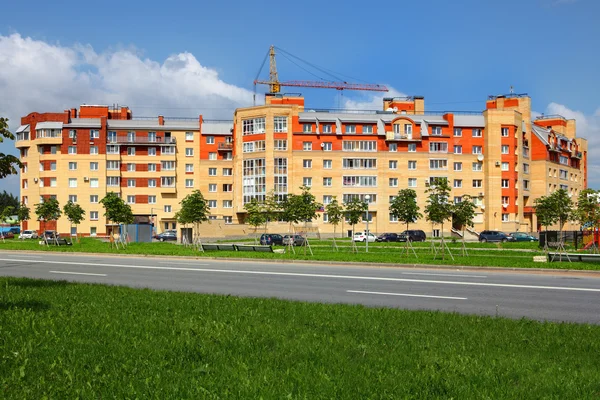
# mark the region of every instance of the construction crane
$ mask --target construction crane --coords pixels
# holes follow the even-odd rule
[[[297,80],[289,81],[279,81],[275,57],[275,47],[270,45],[270,49],[262,64],[260,69],[254,82],[255,94],[256,92],[256,84],[265,84],[270,86],[270,93],[279,93],[282,86],[291,87],[328,88],[326,89],[347,90],[373,91],[382,92],[387,92],[389,91],[387,87],[383,85],[373,84],[363,84],[343,82],[325,81],[326,80],[318,81]],[[269,59],[269,70],[270,72],[268,81],[260,80],[258,78],[266,61],[267,56]],[[311,64],[310,65],[317,68]]]

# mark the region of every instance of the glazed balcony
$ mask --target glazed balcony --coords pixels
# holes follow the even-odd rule
[[[218,143],[218,150],[221,151],[232,151],[233,149],[233,143]]]
[[[411,134],[400,133],[390,132],[386,132],[386,141],[418,141],[422,140],[420,138],[416,138]]]
[[[134,137],[122,136],[115,137],[107,137],[107,143],[112,144],[146,144],[150,145],[163,144],[176,144],[176,139],[172,137],[168,137],[164,138],[163,137],[147,136],[138,136]]]

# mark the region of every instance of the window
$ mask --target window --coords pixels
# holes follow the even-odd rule
[[[209,160],[217,160],[217,153],[215,152],[209,152]]]
[[[68,149],[68,154],[77,154],[77,147],[75,146],[69,146]]]
[[[454,154],[462,154],[462,146],[460,145],[454,145],[453,148]]]
[[[193,136],[193,132],[185,132],[185,140],[188,141],[192,141],[194,140]]]
[[[397,143],[390,143],[389,146],[389,152],[397,152]],[[410,150],[410,145],[412,144],[409,144],[409,148]]]
[[[156,196],[154,195],[149,195],[148,198],[148,204],[156,204]]]
[[[128,179],[127,182],[127,186],[130,187],[136,187],[136,180],[134,179]]]
[[[265,141],[263,140],[259,141],[244,142],[243,145],[243,152],[246,153],[262,151],[265,151]]]
[[[127,198],[127,204],[135,204],[135,197],[136,199],[135,195],[128,195]]]
[[[186,173],[190,173],[194,171],[194,165],[192,164],[185,164],[185,171]]]
[[[505,127],[501,128],[501,136],[504,137],[508,137],[509,135],[509,128]]]
[[[99,180],[96,178],[91,178],[90,181],[90,187],[93,188],[98,188],[99,186]]]
[[[389,213],[389,222],[398,222],[398,217],[396,216],[391,213]]]
[[[232,168],[223,168],[222,172],[223,176],[232,176]],[[216,171],[215,174],[216,176]]]
[[[120,178],[118,177],[107,177],[107,186],[119,186]]]
[[[462,196],[454,196],[454,204],[460,204],[462,201]]]
[[[448,144],[445,142],[430,142],[429,145],[429,152],[432,153],[447,153],[448,148]]]
[[[224,223],[227,224],[232,224],[233,222],[233,217],[231,216],[223,216]]]
[[[149,147],[148,150],[148,156],[156,156],[156,147]]]
[[[176,182],[176,178],[172,176],[168,176],[170,177],[161,177],[161,187],[175,187]]]
[[[472,170],[475,171],[482,171],[483,163],[481,162],[473,162],[472,165]]]
[[[453,165],[453,170],[456,171],[462,171],[462,162],[454,162]]]
[[[109,154],[119,154],[119,146],[117,145],[107,145],[106,150],[108,155]]]
[[[432,170],[446,170],[447,168],[447,160],[445,159],[433,159],[429,160],[429,168]]]
[[[97,211],[90,211],[90,220],[98,220],[99,218],[99,212]]]
[[[75,130],[69,130],[69,138],[74,138],[76,140],[77,135],[77,131]]]
[[[330,142],[323,142],[322,145],[323,150],[326,151],[332,151],[332,143]]]
[[[304,159],[303,162],[303,168],[312,168],[312,160],[310,159]]]
[[[310,123],[306,124],[303,124],[303,133],[311,133],[312,131],[312,124],[308,124]]]
[[[259,117],[261,118],[248,119],[242,121],[242,131],[243,135],[247,135],[265,133],[265,117]]]
[[[502,145],[501,148],[501,154],[509,154],[509,146],[507,145]]]
[[[157,182],[156,179],[148,179],[148,187],[152,188],[156,187]]]
[[[373,132],[373,126],[371,125],[363,125],[363,134],[372,134]]]
[[[90,195],[90,203],[93,203],[94,204],[99,202],[99,196],[97,195]]]
[[[232,192],[233,190],[233,185],[231,184],[223,184],[222,189],[223,192]]]
[[[324,177],[323,180],[323,186],[326,187],[331,187],[332,185],[332,178],[330,177]]]
[[[188,188],[192,188],[194,185],[194,180],[192,179],[185,179],[185,187]]]
[[[274,132],[278,133],[283,132],[287,132],[287,117],[283,116],[275,116],[274,119]]]
[[[303,150],[306,151],[311,151],[312,149],[312,142],[303,142]]]
[[[389,186],[392,187],[398,187],[398,178],[389,178]]]
[[[156,169],[156,164],[152,163],[149,163],[148,166],[148,171],[151,172],[156,172],[157,168]]]
[[[68,198],[69,201],[73,203],[77,203],[77,195],[69,195]]]
[[[326,169],[331,169],[332,167],[332,160],[323,160],[323,168]]]
[[[559,163],[564,165],[568,165],[569,164],[568,159],[569,161],[568,157],[561,155],[560,155],[559,159]]]
[[[408,187],[412,188],[417,187],[417,179],[415,178],[408,178]]]
[[[507,179],[502,179],[501,184],[503,189],[504,188],[508,188],[510,187],[509,184],[509,180]]]
[[[371,140],[363,140],[359,141],[351,140],[344,140],[343,143],[343,151],[350,151],[373,152],[377,152],[377,141]]]
[[[69,184],[69,188],[77,188],[77,179],[75,178],[69,178],[68,183]]]
[[[194,149],[192,148],[187,148],[186,147],[185,152],[186,157],[190,157],[194,155]]]
[[[417,161],[415,160],[409,160],[408,163],[408,169],[411,170],[416,170],[417,166]]]
[[[453,187],[456,188],[462,188],[462,179],[455,179],[453,182]]]
[[[77,170],[77,162],[69,162],[69,170]]]
[[[431,135],[434,136],[441,136],[442,134],[442,130],[441,126],[432,126],[432,131]]]
[[[50,187],[56,187],[57,185],[57,179],[55,178],[50,178]]]
[[[206,144],[214,144],[215,142],[215,137],[213,136],[206,136]],[[187,138],[186,139],[187,141]]]
[[[502,162],[501,165],[501,170],[504,171],[509,171],[509,163],[507,162]]]
[[[165,213],[169,213],[172,212],[172,206],[170,205],[164,205],[164,208],[163,209]]]
[[[454,132],[453,132],[455,137],[462,137],[462,128],[454,128]]]
[[[233,208],[233,201],[231,200],[223,200],[222,205],[223,203],[223,208]]]
[[[505,213],[503,213],[502,216],[502,222],[509,222],[509,214]]]
[[[174,161],[162,161],[161,166],[161,170],[166,171],[170,171],[175,170],[176,164],[176,162]]]
[[[524,190],[528,190],[530,189],[529,180],[523,180],[523,188]]]
[[[332,125],[328,124],[324,124],[326,125],[322,125],[322,133],[332,133]]]
[[[350,124],[349,124],[345,126],[345,133],[348,134],[355,134],[356,132],[356,125]]]
[[[343,187],[377,187],[377,176],[343,176]]]
[[[559,172],[559,179],[564,180],[568,180],[568,171],[560,169]]]
[[[217,174],[217,168],[209,168],[208,173],[209,171],[209,176],[216,176]]]
[[[286,151],[287,149],[287,140],[286,140],[276,139],[278,140],[274,140],[274,150],[279,151]]]
[[[161,154],[164,155],[174,155],[175,153],[175,147],[173,146],[163,146],[165,147],[161,147]]]
[[[136,152],[136,148],[131,146],[127,148],[127,155],[130,156],[135,156]]]
[[[330,204],[333,200],[333,196],[331,195],[323,195],[323,204],[326,205]]]
[[[90,130],[90,139],[98,139],[100,137],[100,133],[99,130]]]
[[[524,163],[523,166],[523,171],[525,174],[529,174],[529,164]]]
[[[307,187],[311,187],[312,185],[312,177],[304,177],[303,180],[303,185]]]
[[[478,154],[476,155],[482,154],[482,146],[473,146],[472,149],[472,154]]]
[[[217,190],[217,184],[209,184],[209,192],[216,192]]]
[[[472,181],[472,187],[475,188],[481,188],[482,186],[482,181],[481,179],[477,179]]]
[[[209,208],[217,208],[217,200],[208,200],[208,204]]]
[[[398,161],[396,160],[390,160],[389,163],[389,169],[393,169],[393,170],[397,169],[398,165]]]
[[[136,170],[136,164],[132,163],[128,163],[127,166],[127,171],[130,172],[135,172]]]
[[[56,162],[54,161],[53,160],[50,164],[50,169],[51,171],[55,171],[56,169]]]
[[[502,202],[503,206],[508,206],[510,204],[509,199],[509,197],[507,196],[502,196]]]
[[[472,137],[482,137],[482,130],[480,129],[473,129],[472,132]]]

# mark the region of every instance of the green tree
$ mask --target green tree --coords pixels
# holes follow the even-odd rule
[[[5,154],[0,152],[0,179],[4,178],[9,175],[16,174],[18,173],[18,169],[22,168],[22,164],[17,157],[9,154]],[[8,119],[0,117],[0,144],[6,139],[14,140],[15,136],[9,131],[8,126]]]
[[[114,192],[110,192],[98,202],[103,205],[105,211],[104,216],[110,221],[118,225],[124,225],[125,231],[120,233],[122,245],[126,245],[127,239],[126,240],[127,225],[133,223],[134,219],[131,207],[127,204]]]
[[[342,220],[344,216],[344,207],[337,200],[336,196],[333,196],[332,201],[326,205],[325,210],[327,214],[328,218],[328,222],[334,227],[333,242],[333,246],[337,251],[338,249],[335,239],[337,227]]]
[[[354,241],[355,229],[355,225],[359,223],[364,215],[368,209],[368,204],[357,196],[344,204],[345,209],[344,213],[348,221],[352,227],[352,247],[353,251],[358,251],[358,250]]]
[[[66,216],[70,223],[72,229],[73,224],[77,227],[85,218],[85,211],[80,205],[69,200],[63,207],[63,214]],[[79,241],[79,236],[77,233],[77,241]]]
[[[427,204],[425,208],[426,219],[432,223],[441,225],[441,241],[442,259],[444,259],[446,247],[444,236],[444,223],[452,217],[454,205],[449,202],[451,188],[449,187],[447,179],[436,179],[427,190],[428,195]]]
[[[44,225],[42,231],[45,230],[45,223],[49,221],[57,221],[62,214],[59,204],[58,200],[52,197],[50,198],[42,198],[42,202],[35,205],[35,212],[39,221],[42,221]],[[45,234],[44,239],[46,240]]]
[[[200,239],[199,228],[201,223],[207,221],[210,211],[207,201],[199,190],[195,190],[189,194],[180,202],[181,208],[175,215],[178,222],[185,225],[188,224],[192,224],[193,234],[193,246],[200,246]]]
[[[257,243],[257,237],[258,239],[257,231],[259,226],[266,224],[267,218],[265,213],[263,209],[263,204],[256,199],[257,198],[253,198],[243,206],[247,213],[245,220],[246,223],[254,228],[255,238],[255,243]]]
[[[19,201],[17,196],[13,195],[5,190],[0,194],[0,214],[4,209],[5,207],[12,206],[16,210],[19,206]]]
[[[282,204],[282,215],[285,221],[290,222],[290,231],[292,224],[303,222],[306,227],[306,223],[310,222],[318,217],[317,212],[322,206],[322,204],[316,201],[315,196],[310,192],[310,188],[305,186],[300,186],[301,194],[289,194],[286,199]],[[304,244],[306,245],[307,241],[305,236]]]
[[[397,218],[401,223],[406,224],[406,230],[410,229],[408,224],[416,222],[423,215],[419,212],[420,208],[417,203],[417,193],[412,189],[401,189],[390,203],[389,209],[390,211],[390,215]],[[407,236],[405,244],[407,255],[409,254],[409,250],[411,246],[409,240],[411,239]]]
[[[452,216],[454,224],[460,226],[462,229],[462,254],[467,256],[467,252],[465,242],[465,231],[466,227],[473,227],[474,223],[475,211],[476,207],[470,195],[464,195],[461,202],[454,205],[453,216]]]
[[[272,190],[265,197],[265,199],[262,203],[262,211],[264,215],[265,221],[264,219],[265,227],[265,234],[267,231],[268,223],[273,220],[276,219],[281,211],[283,202],[279,198]]]
[[[592,228],[592,240],[594,244],[593,248],[596,252],[598,248],[596,242],[596,233],[600,220],[600,192],[592,189],[586,189],[581,191],[578,197],[576,210],[575,211],[575,216],[583,228]]]
[[[568,193],[565,189],[560,189],[555,191],[549,196],[550,202],[559,230],[559,241],[562,245],[564,241],[563,232],[564,225],[570,220],[577,219],[573,209],[573,202]]]
[[[17,211],[17,215],[20,222],[27,221],[30,219],[30,209],[23,203],[22,202]]]
[[[15,213],[15,207],[11,206],[6,206],[0,213],[0,223],[4,223],[8,222]]]

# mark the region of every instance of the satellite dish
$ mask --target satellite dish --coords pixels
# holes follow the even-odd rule
[[[393,111],[396,112],[398,111],[398,107],[393,107]]]
[[[484,160],[484,156],[481,154],[480,153],[477,157],[478,162],[479,161],[483,161]]]

